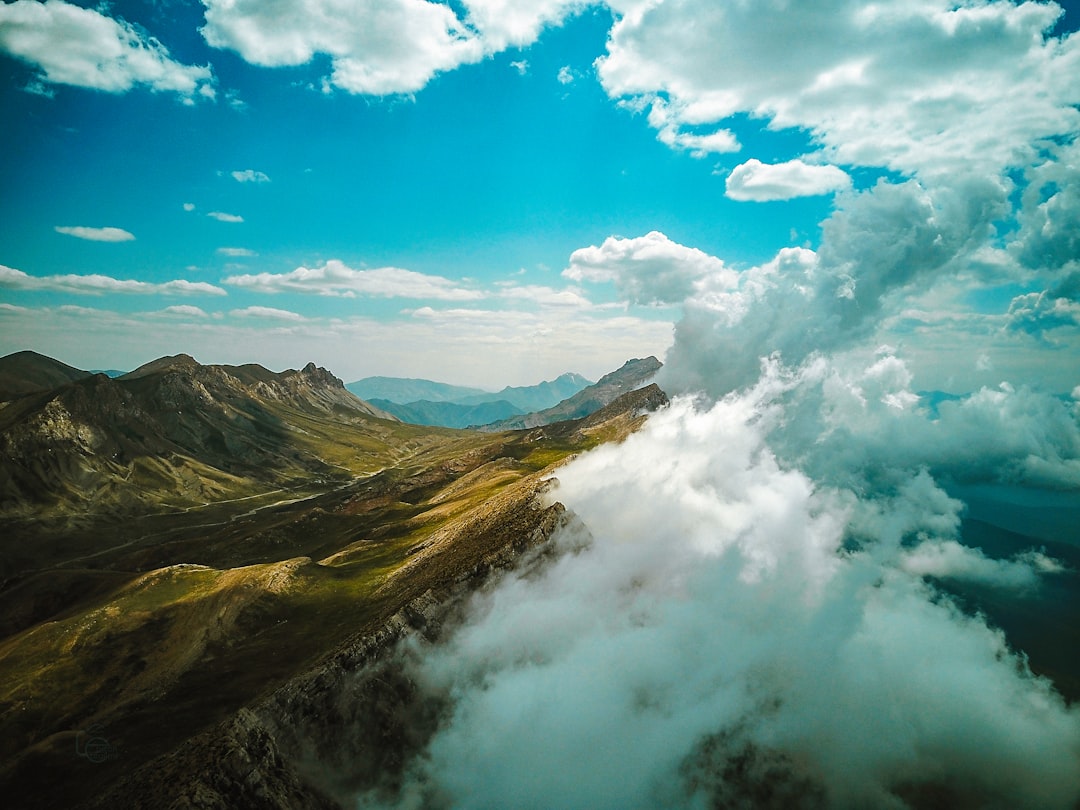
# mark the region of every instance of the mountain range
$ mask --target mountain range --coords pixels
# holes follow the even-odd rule
[[[363,666],[417,627],[432,635],[453,604],[531,549],[539,549],[571,517],[548,493],[551,475],[571,455],[632,433],[667,398],[655,385],[636,389],[582,419],[559,422],[539,430],[476,432],[406,424],[355,396],[330,371],[313,365],[276,373],[257,365],[204,365],[183,354],[162,358],[114,379],[73,368],[29,351],[0,358],[0,707],[0,794],[15,807],[335,807],[345,800],[310,770],[325,769],[355,742],[338,700]],[[347,770],[390,767],[408,736],[374,717],[400,704],[373,694],[346,711],[373,712],[365,750]]]
[[[589,380],[575,373],[567,373],[532,386],[507,387],[497,392],[488,392],[426,380],[384,377],[371,377],[346,385],[349,390],[380,408],[404,421],[416,424],[463,428],[486,424],[550,408],[579,392],[591,384]]]

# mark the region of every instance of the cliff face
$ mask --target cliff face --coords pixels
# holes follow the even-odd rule
[[[421,748],[437,726],[438,707],[419,704],[415,688],[394,651],[413,634],[434,642],[474,588],[516,564],[541,564],[545,546],[556,531],[572,520],[561,504],[546,502],[543,482],[533,481],[512,491],[442,537],[441,548],[421,557],[416,565],[399,573],[401,582],[435,580],[435,585],[416,595],[378,627],[355,637],[314,668],[288,682],[268,697],[139,769],[87,806],[95,810],[122,806],[190,809],[199,808],[285,810],[346,807],[358,790],[395,785],[408,756]]]

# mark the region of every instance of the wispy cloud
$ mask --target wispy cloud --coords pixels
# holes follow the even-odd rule
[[[56,275],[36,277],[16,269],[0,265],[0,288],[29,291],[55,291],[94,295],[110,293],[132,294],[191,295],[209,295],[220,296],[228,294],[224,289],[204,282],[193,282],[185,280],[176,280],[160,283],[153,283],[134,280],[117,279],[100,274],[80,275]]]
[[[54,230],[59,233],[90,241],[111,242],[122,242],[135,240],[135,236],[126,230],[114,227],[60,226],[56,226]]]
[[[245,219],[241,216],[217,211],[207,213],[207,216],[221,222],[230,223],[243,223]]]
[[[39,94],[48,95],[42,83],[70,85],[115,93],[125,92],[140,84],[157,91],[177,93],[190,102],[199,97],[214,98],[213,76],[209,67],[184,65],[174,60],[162,43],[125,21],[108,16],[101,11],[84,8],[57,0],[42,3],[29,0],[0,4],[0,51],[37,67],[41,72],[32,87],[40,88]]]
[[[259,254],[250,249],[241,247],[220,247],[215,251],[220,255],[237,258],[248,257],[253,257]]]
[[[231,176],[237,181],[243,183],[266,183],[270,182],[269,176],[260,171],[250,169],[232,171]]]
[[[360,295],[376,297],[445,300],[473,300],[485,297],[484,293],[466,288],[449,279],[393,267],[387,267],[367,270],[350,268],[339,260],[330,260],[321,266],[313,268],[300,267],[290,272],[278,274],[264,273],[229,276],[223,280],[224,284],[264,293],[294,292],[349,297]]]
[[[297,313],[291,311],[275,308],[259,306],[251,306],[241,309],[236,309],[229,312],[230,316],[245,318],[259,318],[263,319],[292,321],[296,322],[306,320],[303,316]]]

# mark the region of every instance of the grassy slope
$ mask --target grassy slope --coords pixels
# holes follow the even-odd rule
[[[373,630],[411,599],[478,564],[499,532],[529,531],[532,518],[523,511],[549,470],[572,454],[631,429],[631,422],[585,433],[567,429],[550,433],[486,434],[424,428],[376,420],[340,424],[291,411],[291,443],[298,457],[313,456],[329,472],[322,478],[265,483],[242,479],[221,490],[222,500],[202,505],[163,497],[144,515],[119,522],[104,515],[61,516],[17,525],[26,546],[0,596],[6,619],[0,652],[0,761],[9,763],[0,776],[30,806],[83,802],[117,777],[216,722],[291,677],[354,634]],[[114,756],[101,764],[77,755],[78,733],[92,727],[107,735]]]

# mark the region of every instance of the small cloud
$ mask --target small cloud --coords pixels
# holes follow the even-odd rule
[[[519,75],[525,75],[528,71],[529,64],[527,60],[522,60],[518,61],[513,61],[509,64],[517,71]]]
[[[209,316],[204,310],[198,307],[190,305],[174,305],[161,310],[162,314],[182,316],[185,317],[194,317],[205,318]]]
[[[135,235],[123,229],[112,227],[103,227],[99,228],[82,226],[56,226],[54,231],[85,240],[105,242],[122,242],[135,240]]]
[[[23,89],[26,93],[39,96],[50,99],[55,98],[55,89],[43,83],[40,78],[35,78],[30,81]]]
[[[259,306],[251,306],[243,309],[232,310],[229,314],[236,317],[246,318],[250,317],[266,319],[294,321],[302,321],[306,319],[298,313],[275,308]]]
[[[258,255],[256,252],[246,248],[238,247],[219,247],[216,252],[220,255],[231,257],[253,257]]]
[[[733,200],[758,202],[788,200],[797,197],[823,195],[850,188],[851,178],[840,168],[830,165],[811,165],[797,159],[778,164],[765,164],[755,159],[750,159],[732,170],[726,181],[726,196]]]
[[[183,204],[183,210],[187,212],[191,212],[195,210],[196,206],[192,203],[188,202]]]
[[[571,83],[576,79],[573,70],[568,66],[563,66],[558,70],[557,79],[560,84],[567,85]]]
[[[265,173],[251,169],[231,172],[231,176],[239,182],[244,183],[248,182],[259,183],[266,183],[270,182],[270,178]]]
[[[221,212],[215,211],[207,213],[207,216],[215,219],[221,222],[230,223],[241,223],[245,221],[242,216]]]

